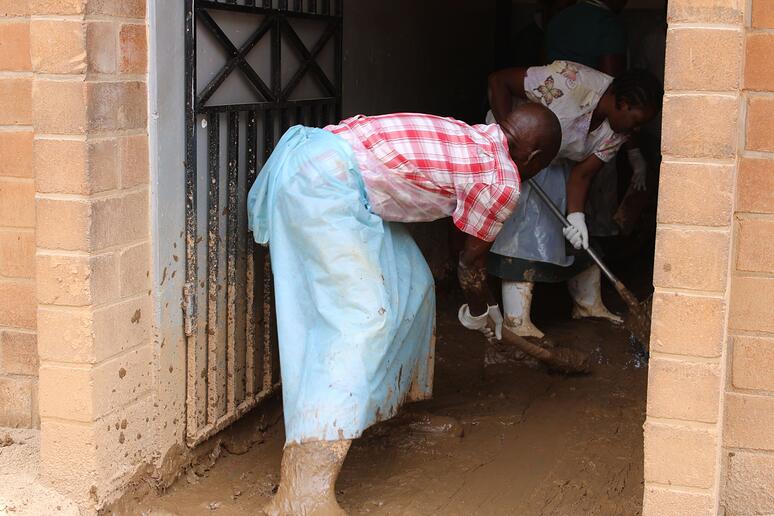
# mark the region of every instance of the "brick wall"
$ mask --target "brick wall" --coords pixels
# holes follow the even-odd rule
[[[744,50],[744,9],[740,0],[669,0],[668,5],[668,25],[662,148],[663,158],[659,196],[658,229],[654,279],[655,286],[645,439],[645,490],[643,514],[647,516],[709,516],[717,513],[722,474],[721,447],[723,436],[724,386],[727,366],[727,330],[735,184],[738,166],[739,118],[743,110],[741,88]]]
[[[109,502],[148,461],[155,437],[152,381],[150,259],[146,70],[147,58],[145,0],[38,0],[31,2],[30,33],[31,64],[33,69],[31,116],[35,181],[37,245],[36,251],[38,343],[40,359],[41,472],[44,479],[79,503],[87,514]]]
[[[36,337],[35,268],[35,221],[34,180],[32,160],[33,144],[31,99],[32,77],[30,55],[30,21],[27,1],[0,0],[0,426],[34,427],[39,425],[37,405],[37,383],[38,365]]]
[[[725,469],[725,480],[722,501],[727,516],[774,513],[774,59],[774,0],[752,0],[752,10],[745,37],[744,99],[746,110],[743,145],[738,178],[734,227],[735,247],[733,257],[729,326],[729,367],[725,391],[725,408],[723,440],[723,465]]]

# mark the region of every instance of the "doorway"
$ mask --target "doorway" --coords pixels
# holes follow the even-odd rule
[[[402,419],[378,427],[356,445],[339,482],[343,504],[354,513],[407,514],[456,514],[541,513],[638,514],[642,498],[642,423],[644,419],[647,370],[633,359],[626,332],[602,322],[577,322],[569,319],[569,302],[563,287],[547,286],[536,293],[536,320],[565,344],[594,353],[600,374],[572,379],[550,374],[514,357],[487,356],[481,341],[458,328],[453,309],[460,303],[453,286],[451,232],[444,221],[412,228],[439,282],[438,349],[435,400],[408,409],[416,414],[429,413],[449,418],[455,426],[451,436],[419,435]],[[351,2],[344,2],[345,23],[341,43],[341,116],[399,111],[421,111],[449,115],[474,123],[483,119],[486,92],[484,77],[495,68],[497,2],[423,2]],[[232,244],[243,253],[242,241],[228,241],[227,227],[244,228],[243,220],[230,221],[231,210],[224,211],[230,189],[226,181],[210,191],[209,172],[219,169],[224,182],[232,169],[229,149],[237,134],[238,145],[249,141],[250,109],[237,115],[201,113],[193,119],[198,143],[199,185],[191,185],[219,202],[197,212],[195,245],[198,281],[190,282],[197,291],[197,324],[186,325],[189,334],[196,326],[199,337],[189,344],[199,378],[188,403],[196,403],[187,441],[192,445],[218,430],[207,411],[213,406],[216,423],[239,406],[248,387],[228,374],[248,371],[235,358],[233,371],[228,370],[229,338],[233,335],[233,354],[247,357],[250,334],[229,333],[229,288],[232,283],[237,299],[247,284],[247,260],[229,265],[224,252]],[[276,484],[282,439],[281,426],[268,430],[263,443],[244,456],[225,456],[222,467],[195,480],[194,487],[178,486],[158,504],[171,510],[185,500],[191,514],[204,513],[209,503],[218,502],[248,512],[268,497]],[[232,41],[237,53],[262,25],[260,15],[250,15],[227,3],[226,14],[211,17],[220,26],[244,24]],[[646,295],[652,256],[639,254],[640,270],[623,257],[615,266],[626,279],[638,278]],[[276,387],[276,369],[256,367],[252,393],[269,392]],[[270,311],[256,310],[255,318],[271,324],[269,285],[252,300]],[[203,268],[211,250],[205,238],[212,230],[217,245],[212,258],[223,265],[213,273]],[[514,3],[512,27],[529,19],[535,7]],[[222,351],[211,354],[207,321],[215,320]],[[624,14],[636,26],[645,14],[657,18],[656,8],[636,7],[642,11]],[[246,328],[250,300],[244,313],[233,307],[235,327]],[[240,167],[253,161],[246,150],[236,166],[238,186],[246,183]],[[215,316],[207,307],[209,285],[225,285],[212,300]],[[612,310],[624,310],[612,290],[603,292]],[[302,111],[298,119],[313,124],[315,113]],[[273,118],[274,134],[275,140],[281,133],[281,118]],[[207,155],[216,139],[219,143],[217,160]],[[265,153],[258,149],[253,159],[257,170]],[[209,381],[225,387],[212,397]],[[292,124],[299,112],[289,111],[285,123]],[[201,376],[202,362],[217,364]],[[255,257],[256,270],[264,273],[262,258]],[[237,77],[242,69],[236,58],[232,66]],[[262,285],[256,272],[252,279],[255,290]],[[225,485],[231,492],[213,499],[213,492],[222,493]],[[229,270],[234,270],[238,279],[229,284]],[[212,47],[223,53],[223,45],[215,39]],[[265,357],[270,345],[252,355]],[[311,55],[315,42],[304,42]],[[227,47],[219,65],[229,60]],[[251,16],[255,19],[248,30],[245,20]],[[302,2],[320,9],[324,3]],[[222,68],[214,67],[209,80]]]

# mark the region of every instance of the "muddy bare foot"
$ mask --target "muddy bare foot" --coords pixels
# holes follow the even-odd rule
[[[335,497],[335,483],[351,443],[350,439],[341,441],[326,441],[291,444],[285,447],[281,467],[281,481],[277,492],[270,503],[262,509],[267,516],[345,516],[346,512],[340,507]]]

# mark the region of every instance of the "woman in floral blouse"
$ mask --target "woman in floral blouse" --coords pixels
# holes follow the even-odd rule
[[[574,273],[568,284],[574,302],[573,317],[599,317],[620,322],[620,318],[609,312],[602,303],[600,289],[600,269],[594,265],[590,267],[566,252],[564,237],[577,249],[588,248],[588,231],[585,219],[584,208],[592,178],[615,156],[630,134],[655,117],[661,108],[663,90],[658,80],[646,70],[631,70],[615,78],[575,62],[557,61],[547,66],[509,69],[492,73],[489,78],[489,95],[491,111],[487,116],[487,123],[503,120],[516,103],[529,101],[545,105],[557,115],[562,127],[562,146],[555,161],[534,178],[565,213],[573,226],[565,229],[528,186],[524,185],[518,207],[505,224],[493,247],[489,262],[489,271],[503,279],[503,304],[506,328],[521,336],[543,337],[543,333],[531,323],[530,312],[533,282],[540,277],[562,279],[569,276],[559,271]],[[630,160],[640,155],[638,150],[631,149]]]

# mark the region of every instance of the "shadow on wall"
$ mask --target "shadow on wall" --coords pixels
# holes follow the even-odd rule
[[[486,78],[494,65],[495,0],[472,2],[460,0],[375,0],[371,1],[345,0],[346,21],[344,34],[343,89],[343,116],[403,111],[424,112],[455,117],[473,123],[483,121]]]

